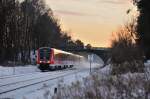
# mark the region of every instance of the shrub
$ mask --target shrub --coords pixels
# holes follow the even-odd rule
[[[61,84],[63,85],[59,85],[58,90],[58,92],[53,99],[149,99],[150,93],[149,87],[150,83],[148,79],[147,81],[145,78],[145,75],[141,73],[137,74],[138,73],[131,74],[131,73],[124,75],[116,75],[118,76],[110,75],[103,75],[103,76],[99,73],[97,74],[93,74],[89,77],[83,79],[83,82],[81,82],[77,81],[76,83],[72,83],[72,85],[68,86]]]

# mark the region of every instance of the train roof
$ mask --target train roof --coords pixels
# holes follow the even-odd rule
[[[44,48],[52,49],[57,52],[66,54],[71,55],[78,57],[83,57],[83,56],[75,54],[61,50],[55,48],[47,47],[41,47],[38,49],[46,49]]]
[[[42,49],[47,48],[52,49],[49,47],[41,47],[38,49]]]
[[[51,49],[55,49],[53,50],[55,51],[66,54],[71,55],[78,57],[84,57],[82,56],[68,52],[61,50],[53,48]]]

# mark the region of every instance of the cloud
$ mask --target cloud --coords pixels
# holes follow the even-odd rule
[[[132,2],[132,0],[56,0],[59,1],[74,1],[85,2],[85,3],[89,1],[89,2],[94,1],[102,2],[105,3],[118,4],[122,4],[130,2]]]
[[[130,2],[132,0],[101,0],[98,2],[104,3],[117,4],[125,4]]]
[[[53,11],[57,14],[69,15],[76,16],[95,16],[97,15],[87,13],[77,12],[70,11],[60,10],[55,10]]]

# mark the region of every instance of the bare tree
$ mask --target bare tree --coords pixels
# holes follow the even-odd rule
[[[128,23],[126,24],[118,30],[113,38],[111,45],[112,49],[111,50],[111,59],[113,72],[112,73],[114,74],[130,72],[137,72],[141,71],[140,72],[144,70],[143,58],[143,54],[141,49],[137,46],[136,41],[136,21],[134,20],[132,20],[131,23]]]

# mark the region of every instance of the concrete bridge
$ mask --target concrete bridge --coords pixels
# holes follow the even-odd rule
[[[110,57],[110,48],[97,48],[85,49],[81,49],[77,48],[75,49],[63,49],[64,51],[75,52],[73,53],[79,52],[83,52],[92,53],[98,55],[101,59],[102,57],[102,59],[104,62],[105,64]]]

